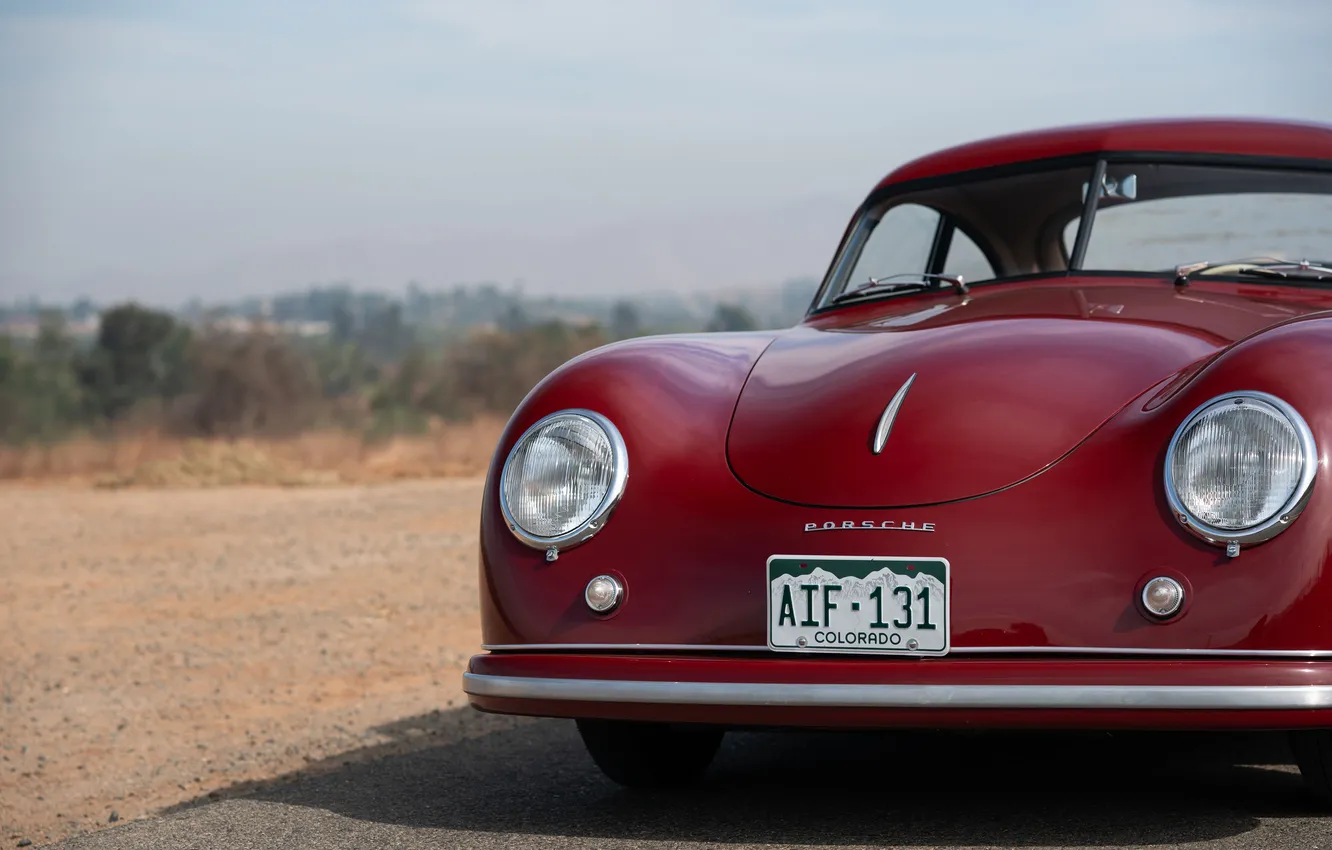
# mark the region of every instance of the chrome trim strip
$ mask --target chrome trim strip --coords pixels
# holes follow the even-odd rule
[[[1091,647],[1008,647],[1004,646],[962,647],[950,647],[950,654],[1082,654],[1105,655],[1238,657],[1303,658],[1332,658],[1332,650],[1257,650],[1235,649],[1178,649]],[[496,652],[527,651],[634,651],[731,652],[769,652],[765,645],[634,644],[559,643],[540,644],[482,644],[481,650]],[[824,657],[833,653],[809,653],[813,657]]]
[[[917,374],[913,373],[897,391],[883,412],[879,421],[873,438],[872,453],[876,455],[881,453],[888,437],[898,411],[904,400],[907,393]]]
[[[684,644],[607,644],[585,643],[547,643],[545,644],[482,644],[481,648],[486,651],[500,651],[595,650],[621,651],[632,650],[652,651],[721,652],[768,652],[766,645],[706,645]]]
[[[1179,649],[1092,647],[952,647],[951,653],[994,654],[1087,654],[1110,655],[1235,657],[1309,658],[1332,657],[1332,650],[1258,650],[1236,649],[1205,649],[1183,648]]]
[[[843,684],[641,681],[493,676],[464,672],[464,691],[471,695],[516,699],[706,705],[772,705],[805,707],[1100,709],[1262,710],[1332,708],[1332,686],[1247,686],[1007,685]]]

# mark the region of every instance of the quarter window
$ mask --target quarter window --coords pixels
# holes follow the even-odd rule
[[[890,208],[877,223],[869,234],[855,266],[851,279],[852,285],[862,283],[871,277],[878,278],[899,274],[926,272],[941,214],[930,208],[915,204],[902,204]]]
[[[945,274],[962,276],[967,283],[992,278],[995,274],[993,267],[975,242],[961,230],[954,230],[946,259],[942,267]]]
[[[961,275],[968,281],[992,278],[993,268],[975,242],[962,231],[953,229],[944,261],[932,269],[930,265],[936,243],[940,235],[941,214],[930,207],[908,203],[894,206],[887,210],[864,238],[863,243],[848,280],[850,286],[862,284],[872,277],[877,279],[897,275],[921,274],[932,271],[950,275]]]

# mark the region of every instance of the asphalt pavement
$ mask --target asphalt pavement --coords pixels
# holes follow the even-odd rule
[[[702,784],[684,791],[642,793],[622,790],[602,777],[585,755],[571,721],[535,720],[467,740],[439,744],[441,730],[457,727],[460,718],[439,712],[393,724],[394,744],[353,752],[263,785],[222,790],[153,820],[123,824],[65,841],[65,848],[229,848],[462,847],[857,847],[1143,847],[1332,849],[1332,816],[1322,814],[1306,797],[1283,736],[1143,733],[731,733]]]

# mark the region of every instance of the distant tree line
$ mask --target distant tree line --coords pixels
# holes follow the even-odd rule
[[[113,434],[119,429],[152,427],[180,436],[223,437],[290,434],[317,426],[353,427],[373,436],[420,429],[433,417],[458,420],[489,413],[507,415],[538,381],[569,358],[608,342],[664,329],[646,324],[638,306],[624,300],[613,303],[602,320],[564,318],[515,299],[492,299],[490,321],[458,325],[460,304],[470,309],[476,305],[456,293],[432,300],[410,290],[406,302],[353,300],[344,292],[311,291],[301,301],[276,299],[262,306],[265,320],[239,327],[221,321],[219,315],[180,316],[127,302],[102,310],[95,338],[79,341],[68,331],[69,311],[45,310],[35,339],[18,339],[0,333],[0,442],[54,441],[76,433]],[[682,323],[663,330],[747,330],[760,325],[742,304],[718,303],[702,328]],[[305,336],[283,332],[280,323],[293,320],[326,321],[328,332]],[[420,321],[433,311],[448,313],[433,327]]]
[[[628,335],[634,329],[651,329],[655,332],[692,331],[716,319],[719,306],[743,311],[746,320],[765,327],[790,326],[804,313],[817,282],[810,278],[795,278],[776,288],[717,295],[678,293],[634,293],[630,295],[538,296],[526,293],[520,285],[505,289],[493,283],[429,290],[413,282],[400,297],[381,292],[357,291],[345,284],[315,285],[304,291],[283,293],[267,298],[250,297],[223,304],[192,303],[179,313],[189,321],[261,315],[278,322],[319,322],[327,324],[339,338],[368,334],[370,324],[378,324],[384,343],[404,348],[411,333],[428,338],[483,325],[554,320],[577,323],[594,321],[618,336]]]

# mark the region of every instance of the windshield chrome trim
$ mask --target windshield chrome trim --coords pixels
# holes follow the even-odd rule
[[[1103,162],[1106,166],[1141,163],[1267,169],[1278,171],[1332,172],[1332,157],[1321,159],[1260,154],[1167,150],[1101,150],[1004,163],[875,186],[855,209],[833,253],[831,261],[812,297],[803,320],[809,320],[834,311],[896,297],[918,296],[923,293],[890,293],[842,304],[830,304],[829,291],[843,273],[855,239],[862,239],[868,212],[907,194],[980,181],[1083,166],[1090,170]],[[1037,280],[1061,279],[1083,275],[1107,277],[1162,278],[1166,274],[1146,270],[1082,269],[1069,268],[987,278],[968,285],[981,287]],[[1327,282],[1207,276],[1206,280],[1255,285],[1261,283],[1277,286],[1326,287]],[[1084,225],[1080,220],[1079,234]]]
[[[903,684],[849,684],[581,679],[507,676],[464,672],[462,689],[470,695],[499,698],[585,702],[818,707],[1070,709],[1187,710],[1300,710],[1332,707],[1332,685],[1267,686],[1191,685],[1155,685]]]
[[[1096,185],[1104,173],[1107,161],[1106,155],[1079,154],[1068,157],[1056,157],[965,171],[941,177],[894,185],[873,191],[856,210],[806,313],[807,318],[852,305],[876,302],[893,296],[918,295],[923,293],[904,290],[899,292],[887,291],[839,303],[834,299],[847,292],[850,273],[874,228],[870,223],[870,211],[895,207],[900,196],[946,185],[1071,169],[1082,166],[1089,170],[1091,184]],[[1032,277],[1065,277],[1076,272],[1071,268],[981,278],[967,286],[1009,283]],[[939,252],[948,242],[940,239],[940,231],[946,227],[960,229],[951,216],[941,213],[926,262],[927,273],[940,259]],[[1084,228],[1089,232],[1095,216],[1094,207],[1091,216],[1082,215],[1079,220],[1079,238]],[[1100,196],[1089,192],[1088,203],[1094,205]],[[994,260],[983,246],[982,251],[993,267]],[[834,294],[833,287],[840,282],[842,288]]]

